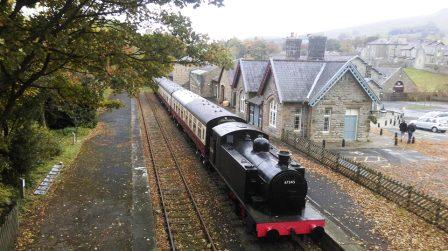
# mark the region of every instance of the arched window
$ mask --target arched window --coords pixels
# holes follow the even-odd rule
[[[270,107],[269,114],[269,126],[276,127],[277,113],[277,111],[278,105],[274,98],[269,104],[269,109]]]
[[[240,94],[240,111],[241,113],[245,113],[246,104],[245,103],[245,95],[243,91]]]

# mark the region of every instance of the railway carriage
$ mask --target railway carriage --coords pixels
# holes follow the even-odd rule
[[[164,104],[168,109],[170,112],[172,100],[172,93],[178,90],[181,90],[185,88],[183,88],[177,84],[165,78],[156,78],[155,81],[159,87],[157,91],[158,95]]]
[[[158,94],[165,104],[177,123],[180,124],[201,153],[202,159],[211,165],[219,174],[230,190],[230,196],[235,202],[237,211],[246,222],[247,227],[255,232],[257,237],[274,237],[296,234],[311,235],[318,235],[322,233],[325,221],[321,215],[306,203],[306,197],[308,188],[305,176],[305,168],[290,159],[290,152],[278,151],[269,143],[268,135],[248,124],[241,118],[219,106],[181,87],[175,83],[166,79],[155,79],[159,87]]]

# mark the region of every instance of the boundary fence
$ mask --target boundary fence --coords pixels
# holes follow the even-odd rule
[[[446,232],[448,232],[448,206],[439,199],[435,198],[415,189],[413,186],[407,185],[386,176],[380,172],[350,159],[341,156],[317,144],[290,131],[284,131],[282,135],[282,140],[308,156],[321,163],[333,171],[338,172],[357,183],[384,197],[419,216],[428,222],[435,225]]]
[[[14,244],[18,235],[19,227],[19,222],[18,218],[19,214],[18,212],[19,210],[16,204],[10,211],[10,212],[3,217],[0,221],[0,250],[13,250],[14,248]]]

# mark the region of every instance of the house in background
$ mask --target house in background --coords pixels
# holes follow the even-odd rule
[[[189,65],[175,64],[173,70],[168,77],[171,80],[179,84],[197,94],[221,104],[227,105],[231,99],[232,87],[231,87],[234,76],[234,69],[236,66],[236,60],[235,65],[232,69],[227,70],[221,67],[210,65],[203,66]]]
[[[362,49],[361,53],[361,57],[366,60],[370,64],[376,66],[382,66],[386,65],[391,66],[397,65],[396,58],[401,55],[401,48],[408,45],[407,39],[403,38],[380,38],[368,43],[365,48]]]
[[[360,56],[369,63],[377,67],[392,67],[396,68],[403,67],[410,67],[418,69],[426,70],[437,73],[443,73],[448,74],[448,60],[445,54],[448,47],[443,42],[439,41],[423,39],[411,41],[410,42],[403,38],[381,38],[367,44],[361,51]]]
[[[219,76],[215,77],[216,82],[218,86],[218,90],[216,99],[217,103],[221,104],[225,106],[229,106],[231,105],[232,93],[232,84],[235,73],[236,63],[235,63],[234,67],[230,69],[226,70],[224,68]]]
[[[189,87],[190,81],[190,72],[195,69],[199,68],[198,66],[194,65],[185,65],[176,63],[174,66],[173,71],[169,74],[168,78],[172,81],[175,82],[188,89]]]
[[[208,65],[190,71],[189,76],[189,90],[205,98],[215,98],[217,94],[217,82],[213,80],[222,73],[222,68],[214,65]]]
[[[381,67],[377,68],[383,73],[383,79],[380,83],[382,88],[382,92],[387,95],[393,93],[406,93],[417,92],[418,88],[411,78],[407,75],[405,71],[401,67],[395,68],[391,68]]]

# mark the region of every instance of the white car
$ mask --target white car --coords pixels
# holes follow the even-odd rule
[[[428,112],[423,115],[424,116],[419,117],[419,119],[424,118],[434,118],[438,116],[441,112],[437,111],[431,111],[433,112]]]
[[[430,130],[433,132],[446,132],[448,129],[448,123],[441,118],[428,118],[422,117],[417,120],[412,121],[409,123],[413,123],[415,124],[417,128]]]

